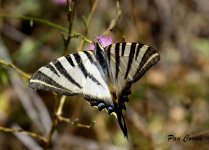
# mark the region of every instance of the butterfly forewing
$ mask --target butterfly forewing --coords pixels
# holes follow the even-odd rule
[[[159,55],[156,50],[155,50],[149,46],[143,44],[137,43],[116,43],[111,45],[110,45],[105,48],[107,55],[107,59],[110,66],[111,72],[112,81],[113,81],[118,93],[120,93],[124,88],[127,84],[130,84],[139,80],[146,71],[159,61]]]
[[[85,84],[86,78],[85,74],[83,72],[82,67],[81,67],[83,63],[80,58],[84,61],[86,65],[90,65],[91,63],[90,61],[84,52],[79,52],[77,53],[76,53],[61,57],[58,59],[49,63],[48,65],[42,67],[32,75],[31,80],[30,78],[29,86],[35,89],[40,89],[47,90],[58,93],[58,94],[69,95],[73,95],[77,94],[82,93],[82,90]]]
[[[107,85],[105,77],[103,73],[102,68],[97,61],[93,52],[91,51],[85,51],[76,53],[61,57],[56,60],[51,62],[47,65],[42,67],[32,75],[31,80],[30,78],[29,86],[35,89],[47,90],[50,91],[55,92],[62,95],[66,95],[71,96],[69,95],[83,94],[85,99],[89,101],[92,106],[98,106],[100,110],[105,108],[111,110],[113,109],[113,104],[110,92]],[[110,114],[113,111],[109,111]]]

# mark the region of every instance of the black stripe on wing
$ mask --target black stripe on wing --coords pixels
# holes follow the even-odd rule
[[[73,79],[70,75],[70,73],[69,75],[66,69],[65,69],[59,61],[60,60],[57,60],[53,61],[53,63],[54,64],[56,68],[60,73],[61,74],[68,79],[71,83],[80,88],[82,88],[82,86]]]
[[[110,63],[111,51],[111,46],[113,45],[109,45],[107,51],[108,63]]]
[[[144,54],[144,56],[142,58],[138,68],[135,75],[134,75],[132,83],[137,81],[138,80],[144,75],[147,70],[148,70],[160,60],[160,56],[157,52],[156,50],[151,47],[148,47],[148,48]],[[149,60],[150,59],[152,60]]]
[[[35,72],[32,76],[28,86],[34,89],[43,89],[48,91],[52,91],[51,90],[58,93],[59,94],[67,95],[69,96],[77,94],[78,93],[73,93],[55,81],[50,77],[40,71],[36,71],[38,72]],[[38,81],[42,82],[40,84]],[[46,84],[41,84],[44,83]]]
[[[100,63],[98,64],[102,67],[101,68],[105,75],[106,76],[109,78],[109,74],[110,76],[109,71],[109,70],[106,57],[107,57],[104,51],[104,49],[101,49],[101,48],[97,42],[95,46],[96,46],[95,54],[96,60]]]
[[[118,77],[119,70],[120,62],[119,49],[120,51],[120,43],[116,43],[115,48],[115,58],[116,62],[115,67],[116,68],[115,73],[115,79],[119,78]]]
[[[141,60],[139,67],[141,70],[142,66],[143,68],[144,66],[147,62],[150,57],[154,54],[156,53],[156,49],[155,51],[152,47],[148,47],[148,48],[144,54]]]
[[[60,76],[54,67],[50,64],[49,64],[44,67],[48,68],[55,74],[59,77],[60,77]]]
[[[144,45],[145,44],[138,43],[137,49],[136,52],[135,59],[136,61],[140,52],[140,50]]]
[[[74,53],[73,55],[80,69],[85,77],[86,79],[88,75],[87,71],[84,66],[81,58],[79,54],[78,53]]]
[[[88,77],[89,78],[93,81],[97,83],[98,85],[102,85],[93,75],[88,72],[83,64],[82,58],[81,57],[78,53],[74,53],[73,55],[78,65],[78,66],[82,72],[86,79]],[[91,60],[90,61],[91,63]]]
[[[132,43],[130,49],[129,58],[127,67],[124,79],[127,79],[129,73],[131,69],[132,64],[135,52],[136,44],[137,43]]]
[[[73,61],[71,57],[71,55],[66,55],[65,57],[69,63],[72,67],[75,67],[75,63],[74,65]]]
[[[94,63],[94,59],[92,58],[91,54],[88,53],[94,53],[91,51],[83,51],[86,56],[87,56],[91,63]]]
[[[121,56],[124,56],[124,54],[126,46],[126,42],[123,42],[122,45],[122,49],[121,53],[122,51]]]

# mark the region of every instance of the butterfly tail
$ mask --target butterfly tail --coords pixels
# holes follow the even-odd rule
[[[122,113],[122,109],[119,109],[117,113],[118,122],[121,129],[122,130],[125,137],[128,138],[128,133],[126,125],[125,119]]]

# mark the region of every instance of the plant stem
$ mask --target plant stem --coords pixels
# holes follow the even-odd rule
[[[68,46],[70,45],[72,35],[71,37],[71,35],[73,23],[75,11],[76,5],[76,0],[72,0],[70,4],[69,0],[67,0],[68,8],[68,13],[67,15],[69,24],[68,27],[68,33],[67,38],[64,39],[64,47],[65,47],[64,51],[64,55],[66,55],[68,50]]]
[[[111,33],[111,31],[116,25],[119,20],[119,19],[121,15],[121,10],[119,0],[116,0],[116,17],[113,19],[112,20],[108,28],[104,33],[106,35],[110,34],[109,33],[110,31]]]
[[[11,63],[9,63],[3,60],[0,60],[0,64],[1,64],[14,69],[20,74],[27,79],[30,79],[31,76],[20,69],[13,64]]]
[[[33,23],[33,21],[45,24],[52,27],[60,30],[64,32],[68,32],[68,29],[64,27],[54,23],[47,20],[42,19],[28,16],[19,16],[13,15],[1,14],[0,12],[0,17],[11,18],[16,18],[26,20],[32,21]]]
[[[57,29],[62,31],[63,32],[68,32],[68,36],[72,38],[73,37],[77,37],[75,38],[79,37],[83,40],[89,43],[91,43],[91,40],[90,40],[84,36],[76,32],[72,32],[72,34],[69,34],[68,29],[73,27],[70,27],[70,23],[69,25],[69,28],[64,27],[49,21],[43,19],[27,16],[17,16],[13,15],[1,14],[0,12],[0,17],[9,18],[17,18],[30,21],[35,22],[37,22],[48,25],[49,26]]]
[[[44,137],[40,135],[39,135],[36,133],[31,132],[19,129],[10,128],[2,127],[0,125],[0,131],[12,133],[17,132],[15,133],[20,133],[31,136],[32,137],[41,141],[41,142],[46,143],[47,141],[48,140]]]
[[[56,116],[61,116],[62,115],[62,111],[66,98],[66,96],[62,96],[60,100],[58,108],[56,112]]]
[[[88,16],[86,21],[84,21],[85,25],[85,30],[84,35],[87,36],[88,34],[88,30],[90,22],[95,11],[97,6],[98,0],[94,0],[94,2],[90,12]],[[80,42],[78,50],[81,51],[83,48],[84,44],[84,40],[80,40],[82,41]]]

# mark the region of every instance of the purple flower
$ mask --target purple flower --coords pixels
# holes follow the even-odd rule
[[[113,43],[112,38],[111,36],[101,35],[102,36],[97,36],[95,39],[95,41],[101,44],[103,48],[104,47],[105,47]],[[94,50],[95,49],[95,45],[94,44],[90,44],[89,50]]]
[[[60,5],[66,5],[67,4],[67,0],[53,0],[54,3]],[[70,2],[70,1],[69,0],[69,2]]]
[[[90,43],[89,50],[90,50],[94,51],[95,47],[96,46],[92,43],[91,45]]]

